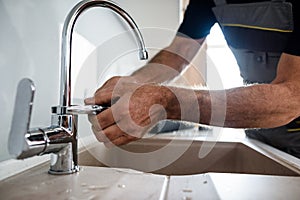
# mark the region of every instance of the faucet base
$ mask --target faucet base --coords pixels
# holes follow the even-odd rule
[[[50,174],[58,174],[56,175],[63,174],[70,174],[75,173],[79,171],[79,167],[77,161],[77,152],[75,155],[73,152],[72,143],[68,143],[67,146],[66,146],[58,152],[54,153],[51,154],[50,167],[49,171],[47,172]]]
[[[76,173],[80,171],[80,167],[78,166],[74,166],[74,168],[70,170],[66,171],[55,171],[50,169],[48,172],[49,174],[56,175],[64,175]]]

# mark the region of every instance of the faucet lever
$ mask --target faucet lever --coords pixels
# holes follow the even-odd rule
[[[9,137],[9,144],[8,148],[11,155],[19,156],[23,151],[26,146],[25,136],[28,132],[30,127],[30,122],[32,110],[35,88],[34,84],[30,79],[26,78],[24,78],[19,82],[16,96],[12,122]]]
[[[30,129],[30,122],[32,111],[35,88],[33,83],[34,82],[27,78],[23,78],[18,85],[13,115],[8,144],[9,153],[18,159],[22,159],[38,155],[53,153],[57,155],[64,154],[52,162],[51,163],[49,173],[56,174],[66,174],[76,172],[79,170],[77,163],[77,146],[76,135],[69,130],[69,128],[75,129],[75,124],[77,124],[77,117],[72,115],[65,115],[57,118],[58,122],[60,118],[67,118],[67,122],[71,124],[66,123],[66,127],[65,127],[59,123],[48,127]]]

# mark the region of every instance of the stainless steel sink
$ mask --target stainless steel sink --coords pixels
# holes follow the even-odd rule
[[[299,169],[282,162],[275,157],[261,152],[243,142],[219,142],[215,143],[206,141],[181,139],[175,140],[168,138],[150,138],[137,141],[121,147],[108,149],[100,144],[94,144],[79,154],[79,161],[80,165],[93,166],[103,166],[129,168],[152,173],[167,175],[188,175],[212,172],[231,173],[256,174],[268,175],[299,176]],[[199,151],[202,145],[213,146],[212,150],[203,158],[199,158]]]

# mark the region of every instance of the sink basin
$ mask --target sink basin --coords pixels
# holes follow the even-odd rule
[[[197,140],[181,139],[172,140],[171,138],[157,137],[153,138],[148,138],[137,141],[124,146],[107,149],[100,142],[90,146],[79,154],[79,161],[80,165],[104,167],[103,166],[127,168],[135,169],[140,171],[166,175],[189,175],[213,172],[226,173],[258,174],[265,175],[299,176],[299,169],[293,167],[281,161],[270,155],[252,147],[246,143],[241,141],[229,141],[213,142]],[[199,150],[204,145],[213,147],[209,153],[205,156],[199,156]]]

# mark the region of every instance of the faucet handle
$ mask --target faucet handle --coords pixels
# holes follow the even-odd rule
[[[67,113],[70,114],[83,114],[96,115],[101,112],[108,108],[109,107],[106,107],[98,105],[81,105],[77,106],[71,106],[67,108]]]
[[[21,154],[26,146],[25,136],[28,132],[30,127],[30,122],[32,110],[35,88],[33,81],[27,78],[24,78],[19,82],[16,96],[12,122],[9,136],[8,147],[10,154],[17,156]]]

